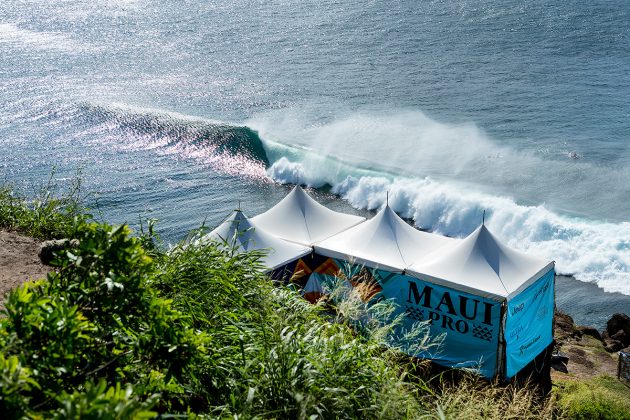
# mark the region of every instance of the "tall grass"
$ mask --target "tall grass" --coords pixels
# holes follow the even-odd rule
[[[213,363],[217,372],[223,374],[221,387],[217,385],[212,403],[215,414],[251,417],[308,418],[312,417],[385,418],[406,417],[421,410],[414,387],[408,380],[404,367],[394,357],[390,357],[382,339],[385,333],[374,329],[372,335],[358,335],[345,323],[331,322],[323,307],[310,305],[294,292],[284,288],[275,287],[262,273],[255,254],[239,255],[221,250],[214,245],[197,242],[198,246],[178,247],[159,260],[155,286],[171,299],[175,307],[190,315],[190,323],[196,327],[207,329],[220,353]]]
[[[559,404],[571,419],[630,419],[630,388],[615,378],[606,375],[602,375],[589,380],[581,381],[570,379],[560,382],[556,394],[559,400]]]
[[[480,381],[475,376],[464,374],[458,376],[458,382],[446,381],[441,381],[439,386],[435,386],[434,396],[425,401],[425,408],[434,410],[432,417],[442,419],[446,418],[451,419],[530,419],[535,420],[542,419],[565,418],[565,414],[558,406],[555,396],[543,399],[529,387],[501,386]]]
[[[13,185],[0,185],[0,228],[16,231],[41,239],[64,238],[73,237],[80,226],[91,218],[85,205],[85,197],[82,193],[80,174],[74,177],[66,189],[61,189],[55,184],[54,172],[49,178],[46,184],[40,188],[30,198],[18,193]]]

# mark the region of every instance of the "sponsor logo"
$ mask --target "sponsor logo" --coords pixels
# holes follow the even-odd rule
[[[519,348],[520,352],[519,355],[523,355],[524,353],[525,352],[533,346],[536,342],[540,340],[541,336],[539,335],[537,336],[529,342],[520,346]]]
[[[536,301],[538,297],[544,293],[549,289],[551,282],[548,281],[536,292],[532,300],[532,301]]]
[[[516,342],[519,338],[519,334],[524,330],[524,326],[520,325],[517,326],[517,327],[511,330],[509,334],[511,339],[515,340]]]
[[[406,314],[411,318],[419,321],[424,320],[430,321],[432,325],[462,334],[470,333],[475,337],[482,340],[491,341],[493,337],[494,326],[492,314],[494,305],[490,303],[446,291],[439,291],[426,284],[420,291],[417,282],[409,281]],[[471,327],[470,321],[477,321]]]
[[[512,308],[512,315],[515,315],[523,310],[525,306],[524,301],[517,306]]]

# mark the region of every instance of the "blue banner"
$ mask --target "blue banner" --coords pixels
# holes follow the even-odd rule
[[[382,287],[381,296],[392,299],[405,314],[405,327],[411,328],[418,321],[430,321],[430,333],[432,337],[444,337],[440,347],[423,351],[412,356],[430,359],[443,366],[476,369],[482,375],[489,378],[493,377],[497,372],[498,340],[501,323],[501,302],[486,299],[404,275],[377,270],[375,275]]]
[[[553,339],[554,291],[554,270],[552,269],[524,291],[508,302],[508,310],[505,330],[506,352],[506,377],[511,378],[530,362],[548,346],[550,345]]]

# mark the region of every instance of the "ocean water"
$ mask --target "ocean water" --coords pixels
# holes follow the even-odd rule
[[[26,190],[45,183],[53,169],[61,185],[80,170],[93,207],[108,220],[136,224],[139,217],[157,217],[164,238],[174,242],[202,223],[214,226],[232,209],[239,206],[250,216],[263,211],[283,197],[292,182],[309,185],[318,199],[336,210],[367,214],[383,205],[388,191],[392,208],[420,228],[462,237],[478,226],[485,210],[487,226],[512,247],[556,261],[558,271],[597,289],[577,287],[601,309],[582,311],[572,303],[570,311],[582,320],[604,319],[612,309],[605,302],[616,302],[615,310],[630,312],[630,23],[630,5],[624,1],[509,1],[503,2],[321,1],[228,2],[103,0],[90,1],[2,0],[0,12],[0,176]],[[566,287],[559,302],[577,288]]]

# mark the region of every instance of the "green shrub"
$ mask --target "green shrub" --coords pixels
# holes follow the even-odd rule
[[[142,401],[134,394],[130,384],[123,390],[118,382],[115,386],[108,387],[105,381],[101,380],[98,384],[86,383],[82,389],[69,394],[64,391],[58,396],[59,407],[53,414],[53,418],[58,419],[140,419],[153,418],[157,413],[146,409],[152,406],[157,395],[151,396],[147,401]]]
[[[176,247],[158,260],[154,285],[167,297],[173,299],[173,305],[189,316],[192,327],[206,329],[213,345],[199,377],[201,386],[207,391],[207,403],[211,414],[223,416],[275,418],[342,417],[352,418],[403,417],[418,411],[419,405],[412,385],[407,379],[404,366],[395,356],[395,352],[385,350],[381,332],[374,330],[372,335],[357,336],[353,329],[341,322],[330,323],[330,315],[323,312],[323,307],[311,305],[294,292],[274,285],[262,272],[257,254],[239,254],[220,248],[215,244],[192,240],[188,246]]]
[[[5,357],[4,354],[0,353],[0,407],[2,407],[3,415],[9,418],[18,418],[22,416],[28,408],[30,400],[27,396],[34,388],[39,388],[37,382],[32,379],[30,369],[23,367],[18,357],[14,356]]]
[[[616,379],[605,375],[586,381],[562,381],[560,384],[560,389],[555,392],[558,394],[560,404],[566,412],[568,417],[574,419],[630,419],[630,389]]]
[[[58,270],[50,274],[47,281],[29,283],[9,293],[4,312],[6,317],[0,320],[2,353],[6,360],[7,378],[15,378],[20,366],[25,367],[23,378],[28,378],[18,395],[27,402],[29,408],[51,413],[58,409],[62,401],[57,396],[62,390],[67,397],[80,402],[83,394],[100,389],[89,386],[104,379],[110,388],[133,383],[139,401],[146,400],[156,392],[162,392],[159,407],[164,410],[187,405],[186,401],[195,396],[190,392],[198,364],[203,360],[208,337],[188,327],[182,314],[172,308],[169,301],[158,296],[148,285],[154,266],[137,239],[130,236],[127,226],[113,227],[101,224],[86,224],[75,234],[79,241],[78,247],[61,252],[55,262]],[[121,395],[118,391],[99,391],[97,396],[84,396],[90,401],[102,394],[115,400]],[[4,398],[2,404],[16,404]],[[16,413],[27,405],[17,405]]]

